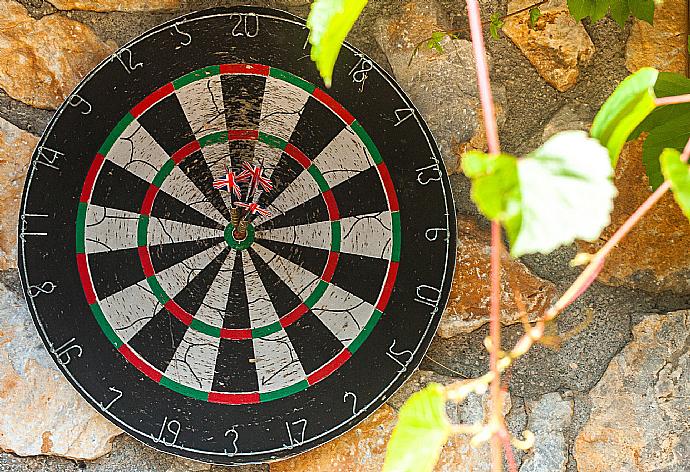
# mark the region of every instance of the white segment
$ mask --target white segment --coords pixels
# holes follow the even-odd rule
[[[171,220],[162,219],[155,217],[151,217],[149,221],[148,230],[148,241],[149,245],[154,245],[178,242],[198,240],[216,237],[223,237],[223,230],[198,226]]]
[[[264,286],[249,255],[245,253],[243,258],[246,290],[249,310],[251,328],[258,328],[279,321],[279,318]]]
[[[208,392],[212,387],[216,361],[220,339],[188,328],[184,337],[165,371],[165,376],[174,381],[186,386]]]
[[[263,247],[258,244],[254,244],[253,247],[257,253],[267,262],[270,267],[278,276],[301,300],[305,300],[314,290],[320,279],[320,275],[316,275]]]
[[[214,179],[218,179],[225,175],[225,167],[231,167],[229,146],[227,142],[210,144],[202,148],[202,152]],[[230,192],[224,191],[220,191],[221,194],[228,208],[232,207]]]
[[[307,92],[300,88],[289,83],[269,76],[266,78],[265,89],[263,97],[259,129],[268,134],[279,137],[285,141],[289,140],[304,108],[310,96]]]
[[[127,343],[162,307],[162,306],[150,289],[147,282],[143,280],[99,301],[100,307],[107,321],[123,342]]]
[[[229,290],[232,277],[232,272],[235,260],[236,251],[231,248],[218,274],[213,281],[200,307],[194,317],[199,320],[216,327],[222,328],[224,315],[225,315]]]
[[[392,247],[392,226],[391,215],[389,211],[384,212],[362,215],[345,218],[341,220],[341,252],[356,254],[385,259],[389,259]]]
[[[156,274],[159,283],[170,298],[174,298],[195,276],[223,250],[224,244],[216,244],[210,248],[191,257]]]
[[[253,338],[253,344],[256,363],[256,369],[260,392],[264,393],[280,389],[306,379],[306,375],[294,349],[287,335],[283,330],[261,338]]]
[[[133,120],[127,127],[114,144],[107,154],[106,158],[141,178],[147,182],[151,182],[158,171],[169,158],[168,154],[165,152],[155,140],[137,120]]]
[[[258,216],[253,224],[257,226],[267,221],[280,214],[284,213],[297,206],[320,194],[320,190],[317,184],[309,173],[310,172],[304,171],[282,192],[279,195],[269,207],[271,213],[268,217]]]
[[[176,91],[177,97],[183,109],[187,119],[194,133],[198,137],[216,131],[225,131],[226,127],[222,89],[220,75],[216,75],[211,77],[193,82]]]
[[[223,225],[227,223],[226,219],[218,211],[206,198],[201,192],[179,167],[175,166],[170,174],[164,181],[161,187],[161,190]]]
[[[345,346],[348,346],[362,330],[373,313],[374,307],[356,296],[330,283],[323,295],[313,307],[312,311]]]
[[[347,126],[325,147],[313,161],[331,188],[344,181],[375,165],[373,160],[368,151],[357,135]]]
[[[309,247],[314,247],[327,250],[331,248],[331,221],[323,221],[309,224],[257,231],[255,237],[270,240],[279,241],[290,244],[296,244]]]
[[[85,250],[87,254],[91,253],[137,247],[137,231],[139,215],[135,213],[89,204],[87,208],[85,227]]]

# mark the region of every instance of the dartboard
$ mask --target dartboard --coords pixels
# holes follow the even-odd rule
[[[181,17],[143,34],[103,61],[72,93],[53,118],[35,151],[26,182],[19,223],[20,270],[27,301],[45,345],[66,377],[99,412],[140,441],[164,451],[199,460],[225,464],[266,461],[303,452],[344,433],[380,406],[418,365],[434,333],[449,292],[456,253],[454,208],[449,183],[435,143],[417,110],[385,71],[346,43],[336,66],[334,86],[326,90],[309,58],[308,31],[301,19],[272,9],[241,7],[206,10]]]

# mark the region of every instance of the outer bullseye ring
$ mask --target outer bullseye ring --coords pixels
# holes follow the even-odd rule
[[[250,223],[247,227],[246,232],[246,237],[242,240],[236,239],[234,234],[235,228],[230,222],[224,231],[224,237],[229,247],[230,247],[236,250],[242,250],[246,249],[251,246],[254,241],[255,230],[254,226]]]

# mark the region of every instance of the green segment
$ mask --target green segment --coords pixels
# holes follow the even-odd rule
[[[204,322],[197,319],[192,319],[190,326],[190,328],[213,337],[219,338],[221,335],[221,329],[217,327],[208,324]]]
[[[277,68],[271,67],[270,70],[270,76],[290,83],[304,90],[310,94],[312,94],[315,89],[315,86],[301,78],[290,73]]]
[[[274,391],[260,394],[260,401],[265,402],[274,400],[285,397],[306,389],[309,385],[307,379],[304,380],[290,386]]]
[[[157,299],[163,304],[167,303],[170,299],[167,294],[161,286],[155,276],[150,276],[146,279],[149,285]]]
[[[104,315],[98,303],[90,304],[90,308],[100,327],[108,339],[113,345],[117,350],[124,344],[111,327]]]
[[[173,85],[176,90],[181,88],[188,84],[204,78],[220,74],[220,66],[215,65],[206,67],[205,67],[189,73],[173,81]]]
[[[376,164],[380,164],[383,160],[378,150],[378,149],[369,135],[356,119],[350,126],[353,130],[359,136],[360,140],[364,143]]]
[[[127,127],[135,118],[128,112],[117,124],[108,136],[103,144],[100,148],[99,153],[104,156],[107,154],[115,142]]]
[[[328,283],[322,280],[320,280],[316,288],[311,294],[304,302],[305,305],[311,309],[318,301],[322,297],[328,286]]]
[[[331,221],[331,251],[336,252],[340,252],[341,236],[341,227],[340,220]]]
[[[209,396],[208,392],[204,392],[184,385],[178,383],[164,376],[160,379],[160,385],[164,386],[176,392],[189,397],[204,401],[207,401]]]
[[[80,254],[85,252],[85,223],[87,208],[87,203],[81,201],[78,206],[77,216],[76,223],[76,252]]]
[[[140,215],[137,230],[137,245],[142,247],[147,245],[147,232],[149,221],[149,217],[145,215]]]
[[[319,188],[322,193],[330,190],[330,188],[320,171],[314,164],[311,164],[307,170],[316,182]]]
[[[224,233],[224,237],[228,246],[234,249],[239,250],[247,249],[253,243],[254,239],[255,230],[253,225],[249,224],[246,231],[246,235],[245,239],[241,240],[237,240],[234,235],[234,227],[231,223],[226,226]]]
[[[168,159],[165,163],[159,170],[155,176],[152,182],[156,187],[160,188],[163,183],[163,181],[167,178],[174,168],[176,164],[172,159]]]
[[[219,131],[221,132],[216,132],[202,137],[198,139],[200,147],[204,147],[213,144],[227,142],[228,140],[228,135],[227,131]]]
[[[352,341],[348,347],[349,351],[354,354],[361,346],[369,335],[370,335],[382,315],[382,312],[376,309],[375,309],[372,315],[368,321],[364,328],[356,338]]]
[[[397,212],[391,212],[392,226],[392,241],[391,262],[398,262],[400,258],[401,242],[400,214],[396,211]]]
[[[279,331],[282,330],[282,325],[278,322],[274,322],[274,323],[264,326],[257,328],[252,329],[251,334],[252,332],[252,338],[262,338]]]
[[[264,143],[271,147],[276,148],[280,148],[278,149],[284,150],[287,144],[287,142],[282,139],[278,137],[267,134],[263,132],[259,131],[258,138],[259,141]]]

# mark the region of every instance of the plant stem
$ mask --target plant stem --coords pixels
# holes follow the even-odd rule
[[[686,94],[682,95],[673,96],[657,98],[654,100],[656,106],[670,105],[675,104],[690,103],[690,94]]]
[[[491,239],[490,272],[491,285],[490,292],[490,369],[494,376],[490,385],[490,422],[496,429],[491,438],[491,463],[492,471],[499,472],[503,471],[503,442],[498,431],[505,432],[504,420],[502,414],[502,403],[501,378],[498,369],[498,360],[501,342],[500,337],[500,261],[502,248],[500,223],[494,219],[491,223]],[[482,29],[482,23],[479,5],[477,0],[467,0],[467,10],[477,75],[478,86],[489,153],[494,154],[500,154],[500,149],[493,97],[491,91],[490,80]]]

